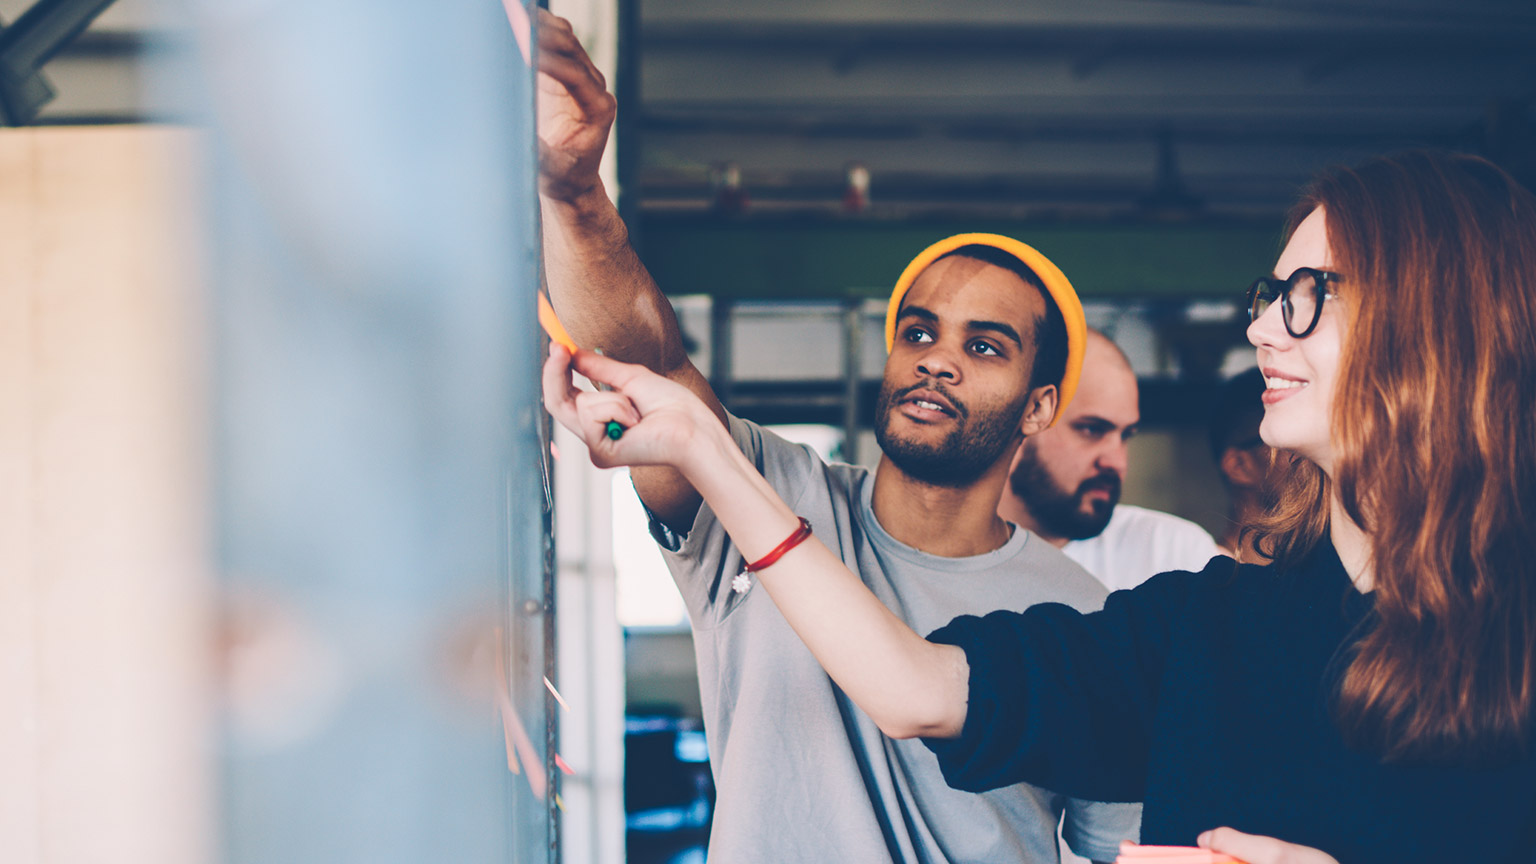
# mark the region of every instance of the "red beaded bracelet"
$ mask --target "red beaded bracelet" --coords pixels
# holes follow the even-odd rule
[[[733,581],[732,588],[738,593],[744,593],[751,586],[748,574],[762,570],[774,564],[784,555],[800,544],[812,534],[812,527],[808,520],[799,516],[799,527],[785,540],[771,551],[753,563],[744,563],[743,568]]]

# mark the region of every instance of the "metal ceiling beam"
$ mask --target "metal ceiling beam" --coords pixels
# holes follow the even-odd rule
[[[983,28],[1025,25],[1044,28],[1148,30],[1197,29],[1230,31],[1301,30],[1311,34],[1334,32],[1375,32],[1383,29],[1497,27],[1536,23],[1536,9],[1522,0],[1155,0],[1083,0],[1023,3],[1000,1],[937,5],[929,0],[780,0],[770,3],[721,3],[716,0],[666,0],[645,5],[646,28],[684,23],[707,22],[749,26],[794,24],[812,28],[893,24],[929,29],[966,25]]]
[[[0,31],[0,124],[14,126],[27,125],[35,120],[42,107],[54,97],[54,90],[41,73],[42,66],[90,25],[115,0],[39,0],[12,24]]]
[[[1529,24],[1536,20],[1536,12],[1528,4],[1518,5],[1497,0],[1447,2],[1443,0],[1422,0],[1415,2],[1400,0],[1355,0],[1351,3],[1344,0],[1181,0],[1194,6],[1219,7],[1228,10],[1244,7],[1270,11],[1279,10],[1300,16],[1305,14],[1368,19],[1389,16],[1400,24],[1421,25],[1434,28],[1475,26],[1504,27],[1514,24]]]
[[[1412,23],[1377,21],[1370,26],[1334,28],[1323,31],[1304,23],[1283,27],[1206,27],[1172,24],[1165,26],[995,24],[986,26],[959,24],[939,26],[894,23],[862,24],[829,23],[810,26],[796,23],[699,21],[647,24],[643,38],[646,52],[707,47],[788,52],[818,51],[909,52],[1013,50],[1094,51],[1111,44],[1115,51],[1244,53],[1260,50],[1268,52],[1283,44],[1303,53],[1430,51],[1440,55],[1495,51],[1528,52],[1536,33],[1536,16],[1519,16],[1497,24],[1457,22]]]
[[[1466,119],[1479,117],[1484,105],[1449,105],[1438,111],[1427,109],[1395,116],[1378,108],[1370,114],[1349,103],[1335,106],[1275,107],[1262,115],[1263,123],[1256,123],[1254,112],[1239,114],[1213,112],[1205,117],[1164,110],[1121,114],[1087,112],[1080,115],[978,116],[980,112],[955,118],[875,113],[852,117],[846,112],[817,112],[804,108],[769,109],[765,107],[674,110],[648,108],[639,120],[641,130],[652,135],[724,135],[781,140],[904,141],[921,141],[936,135],[948,140],[1018,142],[1144,141],[1154,139],[1159,129],[1170,127],[1181,136],[1212,144],[1282,143],[1291,145],[1388,144],[1406,138],[1452,144],[1448,129],[1459,131]]]
[[[753,215],[823,212],[838,202],[842,166],[854,159],[871,168],[881,219],[914,218],[925,213],[1130,213],[1141,203],[1203,198],[1213,211],[1249,213],[1286,206],[1297,184],[1323,164],[1354,161],[1367,153],[1421,145],[1483,150],[1482,120],[1490,104],[1528,105],[1536,90],[1536,4],[1483,0],[1308,0],[1081,0],[1060,4],[980,4],[942,13],[921,0],[788,0],[767,6],[670,0],[643,9],[644,89],[637,114],[643,162],[635,192],[648,213],[677,213],[708,205],[705,169],[724,160],[740,164],[754,204]],[[1176,143],[1187,191],[1156,179],[1159,152],[1166,164]]]
[[[866,220],[750,218],[732,221],[706,215],[648,215],[644,218],[647,240],[644,261],[660,285],[671,294],[707,294],[745,299],[883,297],[915,250],[960,230],[987,231],[1026,238],[1069,274],[1084,297],[1190,297],[1237,298],[1255,274],[1268,270],[1279,247],[1278,220],[1272,214],[1256,220],[1225,218],[1170,224],[1151,224],[1135,222],[1066,224],[1046,221],[931,219],[890,223]],[[732,279],[720,280],[722,272],[732,273]]]

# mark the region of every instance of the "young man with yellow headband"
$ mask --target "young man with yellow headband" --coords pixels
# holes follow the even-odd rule
[[[1077,384],[1086,338],[1081,306],[1066,277],[1038,251],[1010,238],[976,233],[941,240],[918,255],[895,283],[886,328],[889,356],[880,393],[875,431],[884,453],[876,470],[824,462],[811,451],[726,412],[686,355],[672,309],[634,254],[595,171],[613,114],[613,100],[569,29],[545,13],[540,32],[542,184],[546,268],[552,301],[576,343],[646,367],[689,388],[729,429],[733,441],[822,541],[839,553],[885,604],[921,633],[957,617],[1054,601],[1096,610],[1107,594],[1101,584],[1053,547],[995,515],[1012,456],[1026,436],[1047,427]],[[725,862],[1057,861],[1056,829],[1064,811],[1067,841],[1093,859],[1112,860],[1119,841],[1137,835],[1139,808],[1074,801],[1043,789],[1021,785],[978,795],[949,789],[932,754],[917,740],[890,740],[840,692],[749,574],[737,550],[693,487],[673,468],[632,468],[632,477],[683,597],[693,626],[706,728],[718,795],[708,857]]]

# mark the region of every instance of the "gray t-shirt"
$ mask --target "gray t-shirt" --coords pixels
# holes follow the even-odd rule
[[[1137,838],[1140,806],[1080,802],[1025,784],[976,795],[948,788],[933,754],[918,740],[890,740],[832,682],[755,581],[744,595],[730,589],[743,560],[706,504],[682,539],[653,521],[652,527],[687,605],[694,632],[705,726],[718,795],[708,857],[718,862],[1056,862],[1056,825],[1066,809],[1065,836],[1072,848],[1096,860],[1114,860],[1121,840]],[[869,506],[874,477],[863,467],[824,463],[811,449],[792,444],[749,422],[731,416],[729,428],[736,442],[795,512],[812,522],[815,537],[841,556],[883,603],[923,635],[960,616],[1058,601],[1086,611],[1099,609],[1108,593],[1098,581],[1048,544],[1019,528],[1002,548],[979,556],[953,559],[929,555],[897,542],[880,527]]]

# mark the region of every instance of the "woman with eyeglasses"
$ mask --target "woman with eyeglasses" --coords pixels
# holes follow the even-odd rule
[[[620,394],[581,394],[569,388],[568,355],[556,348],[546,368],[546,404],[606,464],[666,463],[688,475],[749,561],[770,560],[753,574],[840,687],[892,737],[924,737],[953,787],[979,791],[1026,780],[1083,799],[1144,801],[1143,843],[1202,845],[1252,863],[1536,861],[1536,768],[1531,745],[1536,674],[1536,199],[1492,164],[1474,157],[1416,152],[1381,158],[1317,177],[1297,209],[1274,273],[1250,289],[1250,339],[1267,382],[1261,437],[1279,451],[1277,505],[1244,545],[1241,565],[1217,558],[1201,573],[1168,573],[1110,597],[1103,611],[1086,615],[1057,604],[956,620],[925,639],[904,626],[801,524],[725,436],[724,427],[685,390],[642,370],[582,353],[574,367]],[[609,419],[631,426],[617,442],[602,434]]]

